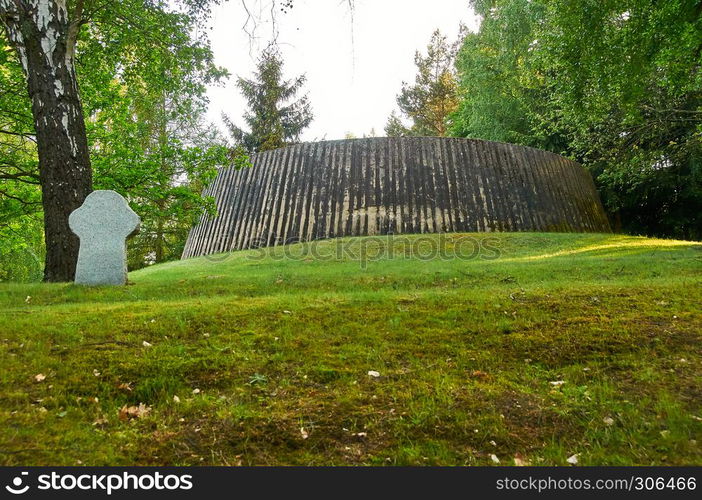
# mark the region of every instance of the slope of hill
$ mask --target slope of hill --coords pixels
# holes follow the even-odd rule
[[[357,464],[558,464],[606,465],[702,464],[702,243],[606,235],[516,233],[352,238],[173,262],[130,273],[131,286],[119,288],[83,288],[72,285],[0,284],[0,465],[294,464],[298,465]]]

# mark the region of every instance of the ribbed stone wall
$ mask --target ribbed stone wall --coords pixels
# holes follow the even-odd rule
[[[184,258],[258,246],[267,246],[286,242],[354,235],[443,232],[533,231],[610,232],[609,226],[591,176],[581,165],[555,154],[527,147],[479,140],[452,138],[367,138],[301,144],[253,155],[251,169],[221,168],[215,181],[202,194],[215,197],[218,214],[213,220],[205,217],[191,231],[183,253]]]

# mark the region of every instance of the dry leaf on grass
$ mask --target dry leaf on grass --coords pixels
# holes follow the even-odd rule
[[[93,426],[103,426],[108,424],[109,422],[106,416],[103,415],[103,416],[95,420],[95,422],[93,422]]]
[[[474,370],[472,373],[472,377],[480,379],[485,379],[489,377],[489,374],[483,371],[479,370]]]
[[[124,405],[119,411],[119,420],[125,421],[136,418],[143,418],[151,412],[151,407],[147,406],[142,403],[137,406],[130,406]]]
[[[40,373],[36,375],[35,376],[34,378],[36,382],[41,382],[45,380],[46,378],[46,376],[44,374]]]

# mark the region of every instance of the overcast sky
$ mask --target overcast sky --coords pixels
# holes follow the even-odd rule
[[[456,38],[460,21],[476,31],[478,20],[465,0],[355,0],[352,14],[346,0],[294,0],[294,8],[286,14],[277,11],[278,41],[285,60],[284,72],[287,78],[306,72],[306,86],[316,118],[302,136],[303,140],[339,139],[350,133],[359,137],[375,129],[377,135],[384,135],[383,129],[388,116],[395,107],[395,96],[400,90],[402,81],[413,81],[415,76],[414,55],[416,50],[425,50],[434,29],[438,28],[452,40]],[[242,0],[230,0],[215,8],[210,35],[216,63],[228,69],[232,76],[224,86],[209,88],[209,119],[221,124],[220,116],[223,111],[241,126],[245,104],[234,84],[236,75],[249,77],[255,67],[256,57],[271,39],[270,0],[245,0],[258,22],[253,43],[242,28],[247,19]],[[250,20],[246,29],[250,32],[255,28]]]

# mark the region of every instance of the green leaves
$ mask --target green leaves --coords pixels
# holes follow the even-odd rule
[[[125,0],[118,2],[94,2],[86,0],[83,12],[85,21],[78,34],[76,66],[96,189],[113,189],[126,196],[142,218],[142,231],[130,244],[130,267],[142,267],[148,254],[152,261],[179,257],[190,225],[204,212],[213,213],[212,201],[199,196],[203,186],[214,178],[217,167],[244,160],[231,154],[217,131],[202,119],[207,106],[206,86],[224,79],[228,73],[215,65],[205,30],[197,28],[207,18],[211,2]],[[37,185],[37,155],[33,137],[34,127],[23,74],[16,56],[0,31],[0,238],[3,242],[0,279],[33,275],[34,260],[29,261],[30,269],[21,263],[23,253],[22,240],[33,242],[32,252],[40,256],[43,251],[41,232],[40,191]],[[20,234],[19,238],[10,238],[10,231]]]
[[[472,3],[484,18],[479,32],[466,36],[457,61],[461,95],[461,106],[454,118],[453,134],[516,143],[547,149],[577,159],[593,172],[605,204],[619,229],[640,233],[698,239],[702,236],[702,202],[699,166],[702,161],[702,77],[699,70],[702,59],[702,20],[700,3],[682,0],[653,3],[647,0],[588,0],[577,2],[566,0],[476,0]]]

